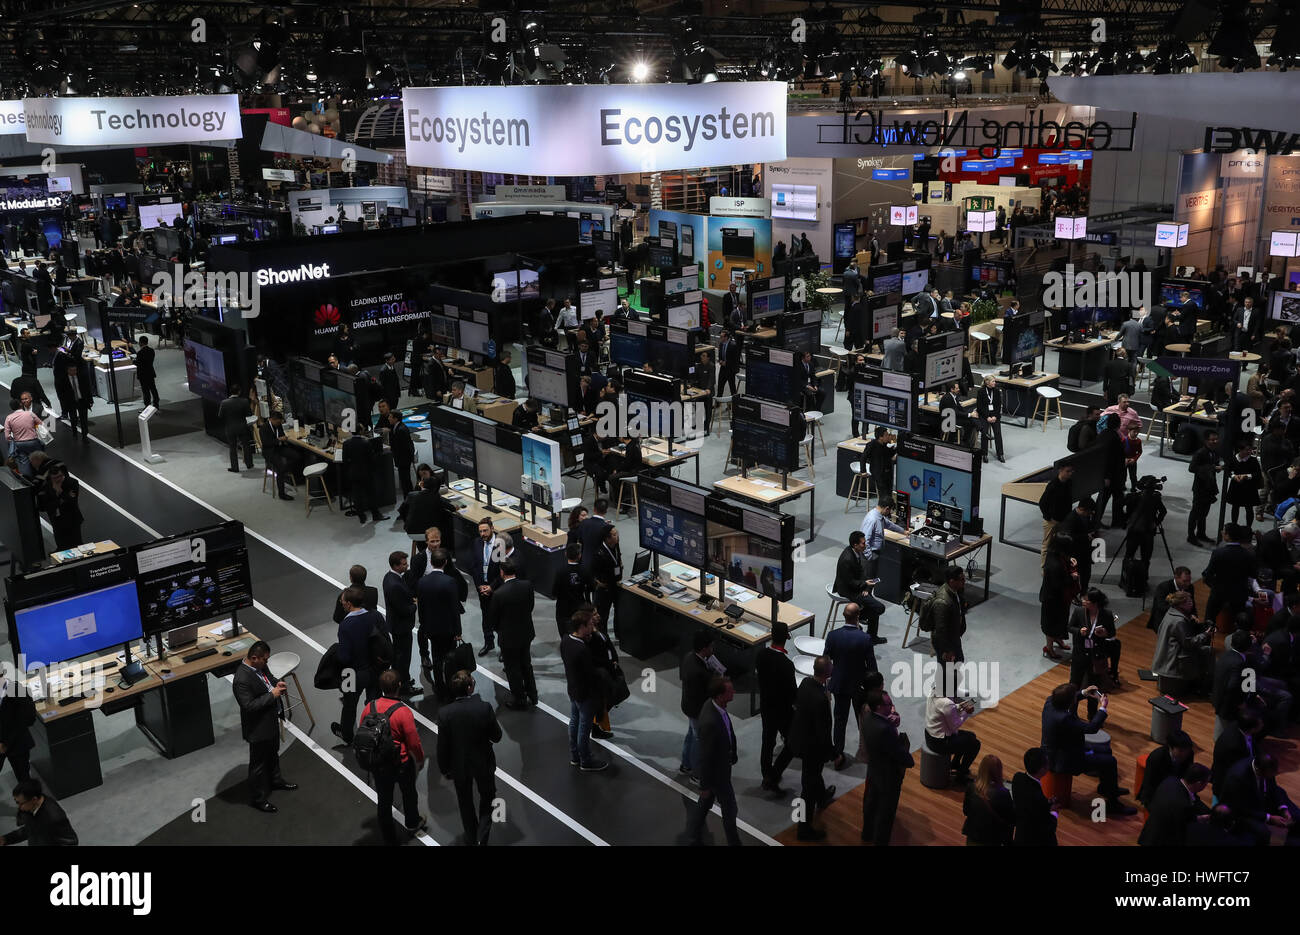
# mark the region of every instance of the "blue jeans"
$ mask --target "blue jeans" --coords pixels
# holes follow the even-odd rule
[[[33,472],[30,465],[29,456],[33,453],[44,450],[44,446],[38,438],[22,441],[15,441],[11,443],[11,452],[16,459],[19,472],[25,477],[31,477]]]
[[[688,718],[688,729],[684,739],[681,755],[681,767],[685,770],[689,770],[693,769],[693,755],[697,741],[697,719],[693,718]]]
[[[585,765],[591,761],[590,742],[590,734],[593,720],[599,710],[600,699],[594,696],[580,702],[571,700],[571,708],[569,726],[569,737],[571,759]]]

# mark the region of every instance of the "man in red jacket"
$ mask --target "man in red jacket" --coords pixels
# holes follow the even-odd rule
[[[401,677],[397,671],[390,669],[380,675],[378,682],[381,697],[362,708],[361,721],[373,709],[380,714],[388,714],[389,731],[399,750],[399,761],[396,769],[376,770],[372,777],[377,796],[378,823],[386,845],[394,846],[398,844],[392,813],[395,785],[401,789],[405,828],[414,836],[426,827],[428,821],[420,814],[415,775],[423,768],[425,756],[412,711],[398,699]]]

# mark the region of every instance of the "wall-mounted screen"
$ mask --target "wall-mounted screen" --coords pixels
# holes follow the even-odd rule
[[[773,183],[770,190],[771,206],[771,217],[814,222],[819,219],[818,209],[819,203],[819,185],[799,185],[783,183]]]
[[[154,204],[143,204],[138,206],[141,229],[150,229],[160,226],[160,221],[165,221],[167,227],[175,227],[183,221],[183,207],[180,203]]]

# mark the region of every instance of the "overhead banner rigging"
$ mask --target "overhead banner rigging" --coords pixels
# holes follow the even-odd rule
[[[715,82],[696,85],[666,84],[628,85],[410,88],[403,90],[403,115],[408,166],[561,176],[634,173],[783,160],[786,155],[786,84],[782,82]]]
[[[242,137],[238,94],[158,97],[84,97],[27,98],[22,101],[28,142],[72,146],[109,146],[174,144],[213,140],[234,140]]]

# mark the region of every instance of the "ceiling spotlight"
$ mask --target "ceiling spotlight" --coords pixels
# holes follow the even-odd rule
[[[1163,74],[1178,73],[1195,68],[1199,61],[1186,42],[1173,38],[1163,40],[1147,58],[1147,65],[1154,74]]]
[[[896,61],[911,78],[922,78],[935,74],[945,74],[950,66],[950,58],[940,48],[933,32],[923,30],[918,35],[912,48],[895,57]]]
[[[644,81],[647,77],[649,73],[649,67],[644,61],[637,61],[632,65],[631,72],[632,76],[635,81]]]
[[[1219,57],[1219,66],[1237,72],[1260,67],[1261,63],[1255,47],[1255,39],[1260,27],[1252,22],[1250,15],[1250,4],[1234,0],[1224,6],[1221,25],[1205,51],[1210,55]]]
[[[1274,34],[1270,47],[1270,56],[1266,64],[1281,71],[1286,71],[1290,68],[1300,67],[1300,9],[1293,3],[1278,9],[1278,18],[1274,26]]]
[[[962,81],[967,78],[967,74],[964,70],[958,69],[953,74],[953,78],[958,81]]]
[[[1041,49],[1037,38],[1031,34],[1018,38],[1003,60],[1003,67],[1016,70],[1028,77],[1045,77],[1050,73],[1060,70]]]
[[[1064,65],[1060,69],[1060,73],[1065,76],[1069,76],[1082,77],[1088,75],[1088,63],[1089,57],[1088,53],[1080,51],[1075,51]]]

